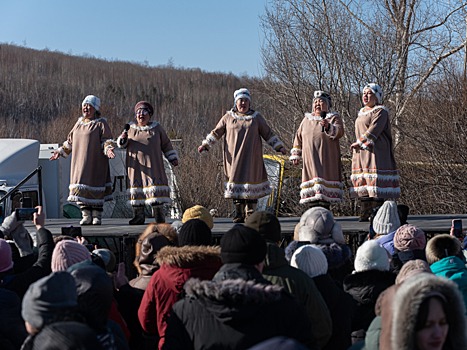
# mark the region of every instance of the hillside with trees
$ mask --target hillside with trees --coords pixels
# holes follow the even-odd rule
[[[341,141],[346,202],[332,209],[338,215],[356,215],[355,203],[348,198],[351,153],[349,147],[354,140],[354,122],[360,107],[361,88],[368,82],[379,82],[385,91],[384,102],[391,112],[396,159],[401,173],[402,197],[399,202],[407,204],[413,214],[465,213],[467,194],[467,84],[465,72],[465,22],[462,18],[464,6],[450,8],[421,6],[431,1],[413,0],[404,8],[390,8],[390,3],[377,1],[374,8],[375,16],[364,16],[360,10],[341,0],[328,8],[325,1],[275,0],[262,20],[266,38],[263,50],[264,77],[260,79],[192,70],[176,69],[169,66],[153,67],[127,62],[106,61],[90,57],[77,57],[55,52],[34,50],[6,44],[0,45],[0,137],[38,139],[42,143],[62,143],[78,117],[82,99],[88,94],[95,94],[102,99],[102,113],[107,119],[115,137],[120,134],[125,124],[133,118],[133,105],[144,98],[155,106],[155,117],[167,131],[180,155],[180,166],[174,169],[179,184],[182,209],[198,204],[217,209],[220,216],[228,216],[232,212],[231,201],[224,200],[221,143],[200,156],[195,149],[233,102],[233,90],[247,86],[252,92],[252,108],[259,110],[290,150],[295,132],[305,112],[310,110],[314,90],[321,89],[329,91],[333,98],[333,107],[344,119],[346,135]],[[299,197],[300,171],[286,162],[288,170],[282,191],[280,215],[301,215],[305,209],[298,204]],[[444,31],[452,33],[448,38],[438,35]],[[273,153],[265,144],[265,153]]]

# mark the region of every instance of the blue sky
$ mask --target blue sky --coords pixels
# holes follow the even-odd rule
[[[267,0],[97,0],[0,0],[3,15],[0,24],[0,43],[7,43],[42,50],[58,51],[79,56],[86,55],[104,59],[145,63],[154,66],[166,65],[170,62],[175,68],[199,68],[205,71],[231,73],[238,75],[262,76],[260,51],[263,34],[261,30],[259,16],[264,15]]]

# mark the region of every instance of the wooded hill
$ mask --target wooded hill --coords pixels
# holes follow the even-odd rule
[[[106,117],[115,137],[121,133],[124,125],[133,119],[133,108],[136,102],[143,99],[151,102],[155,109],[154,118],[161,123],[171,138],[180,140],[175,143],[181,158],[180,166],[174,169],[179,182],[182,210],[197,203],[217,210],[220,216],[228,216],[232,210],[231,202],[223,199],[222,147],[220,143],[201,156],[196,151],[196,147],[222,116],[233,104],[233,91],[241,87],[248,87],[252,93],[252,108],[260,111],[290,149],[297,123],[303,116],[295,112],[291,101],[280,99],[271,87],[274,81],[216,73],[209,73],[196,69],[176,69],[172,67],[150,67],[135,63],[107,61],[90,57],[78,57],[56,52],[41,51],[5,44],[0,46],[0,138],[32,138],[44,143],[62,143],[80,115],[81,102],[86,95],[93,94],[101,98],[102,117]],[[447,89],[440,94],[437,86],[423,92],[415,103],[410,106],[407,113],[412,119],[393,128],[403,142],[396,143],[396,159],[401,170],[403,196],[400,201],[409,205],[412,213],[464,213],[467,190],[465,171],[465,114],[467,103],[465,98],[454,105],[446,102]],[[354,138],[353,124],[360,104],[356,95],[348,111],[338,110],[345,118],[346,136],[341,142],[346,190],[346,201],[332,210],[339,215],[355,215],[355,203],[348,198],[348,190],[350,171],[350,154],[348,147]],[[298,205],[300,177],[288,178],[282,197],[282,215],[300,215],[306,208]],[[459,89],[455,92],[459,98],[465,95],[465,90]],[[311,95],[304,97],[311,109]],[[286,90],[287,86],[275,85],[274,90],[281,89]],[[439,109],[441,105],[446,106],[442,114]],[[274,153],[266,145],[265,152]],[[455,124],[450,116],[457,118]]]

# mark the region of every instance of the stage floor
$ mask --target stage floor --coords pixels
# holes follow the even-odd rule
[[[129,219],[115,218],[102,219],[102,226],[82,226],[82,230],[83,236],[117,236],[119,237],[128,235],[132,236],[139,235],[144,229],[145,225],[137,225],[135,226],[127,224]],[[449,233],[452,219],[459,218],[463,220],[463,228],[467,229],[467,214],[451,214],[449,215],[409,215],[408,222],[420,228],[428,234]],[[336,220],[341,224],[344,234],[349,235],[368,232],[369,222],[359,222],[357,217],[336,217]],[[48,219],[45,226],[55,235],[61,234],[61,228],[70,226],[79,227],[79,219]],[[214,235],[221,235],[233,226],[232,218],[214,218],[214,226],[212,231]],[[279,217],[283,234],[289,235],[293,234],[295,225],[299,222],[300,217]],[[26,223],[25,227],[29,230],[34,230],[32,223]],[[153,218],[146,218],[146,224],[152,222]],[[170,218],[167,222],[173,222]]]

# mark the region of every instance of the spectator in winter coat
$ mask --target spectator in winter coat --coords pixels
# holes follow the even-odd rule
[[[88,325],[95,331],[101,344],[104,349],[113,350],[122,350],[129,349],[127,341],[120,327],[114,322],[109,319],[113,298],[113,284],[111,279],[103,269],[95,264],[85,261],[80,263],[72,265],[68,270],[71,274],[76,284],[78,303],[78,309]]]
[[[426,242],[426,236],[424,231],[415,226],[408,224],[399,227],[395,233],[393,241],[395,253],[392,260],[393,266],[396,271],[399,271],[403,264],[404,264],[408,261],[417,259],[426,260],[425,252]],[[400,265],[396,265],[396,260]]]
[[[66,239],[58,242],[55,247],[52,256],[51,266],[53,272],[62,271],[66,271],[70,267],[75,264],[85,261],[91,261],[91,254],[86,246],[74,240],[70,240]]]
[[[26,329],[29,334],[24,343],[22,349],[32,349],[35,342],[35,337],[46,326],[53,323],[61,321],[84,321],[82,317],[78,312],[78,302],[75,282],[72,276],[67,272],[66,271],[55,272],[47,276],[42,278],[30,285],[22,301],[22,316],[25,322]]]
[[[141,240],[139,252],[135,259],[134,263],[139,272],[138,276],[129,282],[130,286],[139,289],[144,292],[152,276],[160,267],[156,260],[157,253],[165,246],[173,246],[177,244],[177,234],[174,228],[170,224],[164,223],[158,224],[150,224],[143,233],[141,238],[138,239]],[[146,234],[149,230],[150,232]]]
[[[283,289],[276,285],[272,285],[261,274],[267,249],[265,240],[253,229],[240,225],[236,225],[221,237],[221,257],[224,264],[211,281],[189,280],[185,285],[185,298],[175,303],[167,327],[164,349],[245,349],[275,336],[283,336],[293,338],[312,349],[318,348],[310,330],[312,325],[303,307]]]
[[[219,248],[212,246],[212,232],[206,223],[199,219],[192,219],[184,222],[178,237],[179,247],[167,246],[161,249],[157,255],[156,262],[160,267],[153,275],[146,289],[138,311],[138,315],[142,328],[147,334],[159,336],[159,349],[164,346],[168,315],[174,303],[179,300],[185,283],[190,278],[195,277],[203,280],[212,278],[221,266],[220,253]]]
[[[21,317],[21,300],[17,294],[4,288],[0,288],[0,348],[3,350],[19,350],[27,336],[27,333],[23,319]],[[2,242],[0,242],[1,247]]]
[[[279,221],[275,215],[266,211],[258,211],[249,216],[245,221],[245,226],[252,228],[258,231],[262,237],[266,240],[267,246],[267,251],[262,274],[269,281],[282,287],[295,297],[305,308],[312,323],[313,335],[322,349],[325,346],[331,336],[332,330],[332,325],[331,316],[324,300],[312,279],[304,272],[294,267],[290,266],[284,255],[284,250],[279,247],[282,238],[281,231],[281,227]]]
[[[420,273],[432,273],[426,261],[417,259],[414,260],[410,260],[402,266],[402,267],[396,278],[395,284],[386,289],[379,296],[375,308],[375,312],[376,316],[370,325],[366,333],[364,342],[357,342],[348,350],[393,350],[391,343],[392,320],[393,314],[393,304],[394,296],[397,290],[402,283],[413,276]]]
[[[52,253],[55,246],[51,232],[45,228],[45,216],[42,211],[42,207],[38,206],[38,212],[33,214],[33,221],[36,227],[37,232],[36,237],[38,251],[37,258],[32,266],[19,273],[15,273],[11,249],[7,242],[3,240],[0,246],[0,288],[3,288],[14,291],[21,299],[26,292],[29,286],[36,281],[50,274],[51,270],[51,265]],[[29,237],[12,235],[14,242],[20,241],[22,243],[16,243],[21,255],[28,251],[32,251],[32,246],[26,247],[33,241]],[[14,213],[8,218],[13,219]]]
[[[465,305],[467,305],[467,271],[460,241],[456,237],[446,234],[442,234],[434,237],[428,241],[426,248],[426,253],[427,261],[430,265],[430,269],[435,275],[447,278],[451,280],[457,284],[462,295],[463,296]]]
[[[332,334],[328,343],[321,348],[324,350],[343,350],[348,348],[351,343],[351,316],[353,301],[351,297],[343,291],[341,286],[336,283],[327,273],[328,263],[326,257],[320,248],[315,245],[308,244],[300,247],[295,251],[291,259],[291,265],[305,272],[314,282],[325,301],[330,313],[332,321]]]
[[[353,274],[347,276],[344,280],[344,291],[350,294],[356,302],[356,306],[353,312],[352,321],[352,334],[353,342],[363,340],[366,332],[375,315],[375,307],[377,299],[382,292],[395,283],[396,275],[389,271],[390,263],[388,252],[375,241],[371,240],[363,243],[357,250],[354,264],[355,270]]]
[[[378,210],[375,216],[372,221],[372,227],[375,234],[374,239],[382,246],[388,251],[391,256],[395,255],[394,244],[394,236],[397,229],[401,226],[398,212],[396,202],[388,200],[383,203],[383,204]]]
[[[406,280],[398,289],[394,297],[392,326],[391,337],[392,349],[404,350],[421,349],[437,349],[450,350],[467,348],[465,306],[456,284],[444,278],[429,274],[421,273]]]
[[[103,349],[96,336],[95,332],[88,325],[77,322],[69,321],[67,322],[56,322],[47,326],[39,333],[35,339],[34,345],[32,350],[73,350],[86,349],[99,350]]]
[[[192,219],[199,219],[205,222],[210,229],[212,230],[214,225],[213,218],[209,211],[204,207],[200,205],[196,205],[194,206],[189,208],[184,211],[182,218],[182,223],[186,223],[188,221]]]
[[[351,273],[353,267],[351,259],[352,253],[350,249],[346,244],[340,224],[336,222],[331,211],[321,207],[313,207],[305,212],[301,217],[296,229],[300,242],[307,242],[315,245],[321,249],[327,258],[328,264],[328,274],[341,285],[345,276]]]

